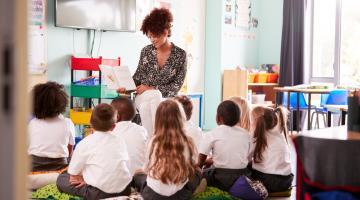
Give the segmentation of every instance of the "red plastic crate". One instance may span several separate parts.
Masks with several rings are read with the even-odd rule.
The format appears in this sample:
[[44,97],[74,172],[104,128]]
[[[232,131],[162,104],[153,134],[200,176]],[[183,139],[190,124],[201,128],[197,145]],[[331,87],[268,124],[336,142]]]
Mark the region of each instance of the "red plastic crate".
[[112,66],[120,66],[120,57],[116,58],[118,59],[102,59],[102,64]]
[[267,83],[277,83],[278,81],[278,74],[274,73],[269,73],[267,77]]
[[96,58],[77,58],[73,56],[71,58],[71,68],[74,70],[90,70],[99,71],[99,66],[102,62],[102,57]]

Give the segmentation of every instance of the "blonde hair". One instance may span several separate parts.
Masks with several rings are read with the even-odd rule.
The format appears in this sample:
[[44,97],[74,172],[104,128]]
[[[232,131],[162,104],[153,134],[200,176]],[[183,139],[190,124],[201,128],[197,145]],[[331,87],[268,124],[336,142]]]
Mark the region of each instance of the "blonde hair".
[[246,99],[242,97],[230,97],[229,99],[237,104],[240,110],[240,117],[239,121],[237,125],[238,126],[245,129],[245,130],[250,131],[250,108],[248,103]]
[[[174,184],[178,184],[194,177],[196,165],[194,160],[192,159],[196,152],[192,139],[186,136],[183,125],[185,121],[185,114],[181,105],[175,100],[168,99],[160,103],[156,112],[154,137],[151,143],[149,157],[150,162],[147,167],[148,175],[156,179],[161,180],[162,183],[167,184],[171,183]],[[189,152],[189,155],[183,155]]]
[[283,133],[287,143],[288,141],[288,132],[286,123],[287,119],[287,113],[288,113],[286,109],[282,107],[278,107],[274,109],[267,107],[258,106],[253,109],[251,113],[252,118],[254,119],[253,122],[256,126],[254,132],[255,146],[254,153],[254,162],[259,164],[262,160],[262,154],[267,146],[267,142],[266,131],[270,130],[279,124],[280,126],[280,133],[284,132]]

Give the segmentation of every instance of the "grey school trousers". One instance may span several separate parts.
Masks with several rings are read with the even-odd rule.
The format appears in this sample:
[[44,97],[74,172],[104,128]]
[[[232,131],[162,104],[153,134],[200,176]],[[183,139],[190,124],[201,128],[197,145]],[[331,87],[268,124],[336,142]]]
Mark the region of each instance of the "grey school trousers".
[[216,187],[222,190],[227,191],[231,188],[234,183],[239,177],[243,175],[248,176],[250,175],[250,170],[246,168],[242,169],[235,169],[215,168],[208,168],[203,171],[203,175],[206,179],[207,181],[207,185],[210,186]]
[[74,186],[70,184],[69,180],[70,176],[71,175],[66,172],[64,173],[59,175],[56,184],[59,191],[69,194],[82,197],[86,200],[96,200],[113,197],[122,196],[126,196],[130,195],[131,191],[130,182],[129,184],[122,192],[118,193],[106,193],[99,189],[90,185],[85,184],[85,185],[79,188],[75,188]]

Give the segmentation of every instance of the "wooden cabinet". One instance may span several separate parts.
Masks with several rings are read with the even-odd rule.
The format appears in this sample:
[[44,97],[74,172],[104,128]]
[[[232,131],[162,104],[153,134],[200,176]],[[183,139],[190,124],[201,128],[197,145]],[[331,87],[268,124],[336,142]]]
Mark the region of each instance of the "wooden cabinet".
[[275,105],[276,97],[276,92],[272,89],[277,86],[279,85],[276,83],[248,83],[248,70],[234,69],[232,70],[224,70],[223,75],[223,100],[227,99],[232,96],[240,96],[247,99],[249,90],[253,93],[260,94],[265,94],[265,101],[271,101],[273,105],[274,103]]

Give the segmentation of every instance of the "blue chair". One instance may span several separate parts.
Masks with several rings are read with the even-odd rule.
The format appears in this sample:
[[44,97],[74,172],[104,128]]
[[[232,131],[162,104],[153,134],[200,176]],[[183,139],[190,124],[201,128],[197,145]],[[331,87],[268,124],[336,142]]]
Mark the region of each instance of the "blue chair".
[[316,124],[319,129],[319,114],[323,115],[324,123],[325,128],[327,125],[326,120],[327,122],[327,114],[328,110],[326,109],[325,105],[346,105],[348,104],[347,99],[348,95],[348,91],[343,89],[335,89],[337,90],[333,90],[328,94],[322,94],[321,96],[320,105],[321,106],[316,108],[314,113],[312,113],[311,120],[312,123],[313,119],[313,118],[316,113]]
[[[290,111],[291,126],[291,130],[293,129],[292,118],[292,111],[296,111],[297,109],[297,93],[295,92],[290,92],[290,102],[289,109],[291,112]],[[305,98],[304,93],[299,93],[299,110],[302,111],[308,111],[308,103],[307,103]],[[288,93],[284,91],[282,100],[282,104],[284,107],[288,107]],[[311,106],[311,109],[315,109],[316,108],[315,106]],[[301,120],[300,124],[303,124],[303,120]]]

